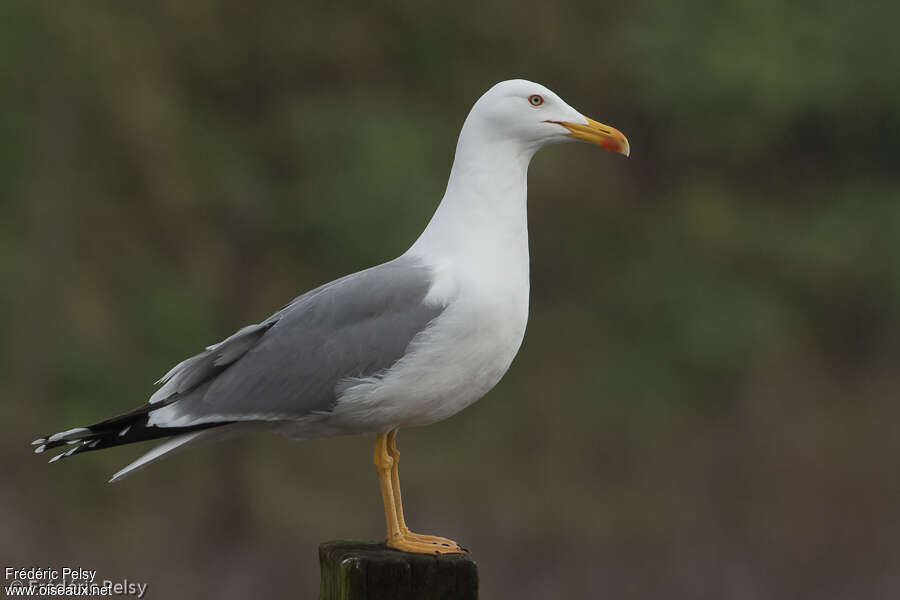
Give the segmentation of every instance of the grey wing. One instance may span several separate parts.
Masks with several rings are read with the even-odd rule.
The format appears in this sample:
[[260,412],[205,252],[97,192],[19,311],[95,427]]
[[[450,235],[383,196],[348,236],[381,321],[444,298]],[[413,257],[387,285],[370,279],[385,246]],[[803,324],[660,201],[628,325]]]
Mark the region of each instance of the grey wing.
[[165,427],[180,427],[225,421],[296,419],[317,412],[326,412],[334,406],[336,386],[345,378],[370,376],[386,369],[403,356],[411,340],[442,312],[444,306],[425,302],[432,280],[431,270],[408,256],[337,280],[301,296],[261,323],[246,327],[200,354],[181,362],[161,380],[164,384],[149,401],[161,404],[150,413],[150,424]]

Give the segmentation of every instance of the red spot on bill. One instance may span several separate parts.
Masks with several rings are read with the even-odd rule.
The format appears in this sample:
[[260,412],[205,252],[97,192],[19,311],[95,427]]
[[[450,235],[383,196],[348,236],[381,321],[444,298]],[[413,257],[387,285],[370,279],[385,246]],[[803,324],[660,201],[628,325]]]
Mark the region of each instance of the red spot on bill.
[[615,139],[610,138],[602,139],[601,147],[611,152],[620,152],[625,147],[621,142]]

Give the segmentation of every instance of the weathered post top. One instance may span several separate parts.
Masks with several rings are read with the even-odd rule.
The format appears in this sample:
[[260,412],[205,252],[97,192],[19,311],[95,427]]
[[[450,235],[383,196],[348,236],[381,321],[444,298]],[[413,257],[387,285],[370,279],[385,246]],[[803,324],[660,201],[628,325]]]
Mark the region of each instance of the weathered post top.
[[476,600],[478,595],[478,578],[476,564],[467,555],[453,554],[434,556],[401,552],[388,548],[382,543],[347,541],[333,541],[321,544],[319,548],[321,575],[320,600]]

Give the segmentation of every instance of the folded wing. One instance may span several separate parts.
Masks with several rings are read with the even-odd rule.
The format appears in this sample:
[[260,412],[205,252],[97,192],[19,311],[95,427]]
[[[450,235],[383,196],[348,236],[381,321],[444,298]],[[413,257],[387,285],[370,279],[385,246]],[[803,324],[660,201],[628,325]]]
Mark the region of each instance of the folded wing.
[[375,376],[403,357],[411,340],[443,311],[443,306],[426,301],[432,282],[431,270],[406,256],[337,280],[302,295],[259,324],[247,326],[199,354],[180,362],[159,381],[163,384],[144,405],[116,417],[35,440],[38,452],[63,444],[75,446],[57,457],[155,438],[183,435],[208,428],[243,422],[289,421],[332,410],[336,399],[336,387],[344,378]]

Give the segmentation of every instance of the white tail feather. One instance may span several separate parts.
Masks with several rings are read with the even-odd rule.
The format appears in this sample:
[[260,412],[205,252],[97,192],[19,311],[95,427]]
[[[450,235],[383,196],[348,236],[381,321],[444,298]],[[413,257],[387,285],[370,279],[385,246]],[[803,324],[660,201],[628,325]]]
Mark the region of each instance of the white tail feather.
[[157,446],[113,475],[109,482],[113,483],[161,458],[166,455],[194,441],[198,438],[209,432],[205,430],[202,430],[183,434],[176,436]]
[[161,458],[181,449],[194,444],[216,442],[241,436],[250,432],[270,430],[274,428],[273,423],[250,422],[229,424],[218,427],[196,431],[174,436],[145,454],[113,475],[109,482],[113,483]]

